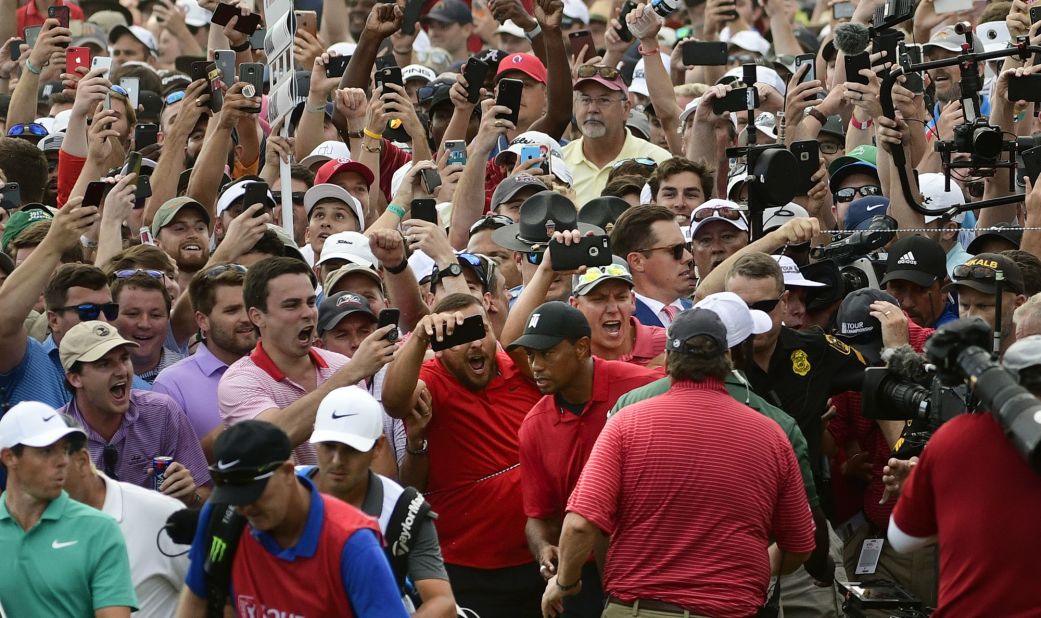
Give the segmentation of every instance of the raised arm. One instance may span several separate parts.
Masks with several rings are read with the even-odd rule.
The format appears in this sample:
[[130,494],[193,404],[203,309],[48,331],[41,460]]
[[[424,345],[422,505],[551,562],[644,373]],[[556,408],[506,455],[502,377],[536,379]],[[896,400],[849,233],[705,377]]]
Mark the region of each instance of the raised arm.
[[146,202],[144,216],[144,224],[149,226],[161,204],[176,196],[179,178],[185,167],[185,156],[186,144],[200,117],[204,114],[208,114],[208,106],[209,94],[204,94],[208,86],[207,81],[199,79],[193,82],[188,86],[177,113],[168,133],[163,135],[163,147],[156,167],[151,178],[152,195]]
[[469,228],[484,213],[485,197],[484,189],[486,174],[486,163],[491,152],[501,136],[514,129],[513,123],[495,117],[509,111],[506,107],[496,105],[491,99],[482,102],[482,120],[477,134],[468,149],[466,166],[453,195],[449,240],[453,247],[461,251],[469,242]]
[[[60,27],[57,19],[50,18],[45,20],[35,46],[29,53],[29,57],[20,76],[10,101],[7,117],[7,127],[22,123],[32,123],[36,117],[38,92],[42,73],[55,54],[63,54],[66,47],[72,42],[70,29]],[[4,20],[14,21],[14,13],[10,13]]]
[[535,13],[542,30],[541,38],[545,45],[547,73],[547,104],[545,114],[531,125],[530,130],[541,131],[556,139],[560,138],[567,129],[572,117],[573,95],[570,64],[567,55],[561,30],[561,22],[563,14],[563,0],[536,0]]
[[386,412],[394,418],[405,419],[412,410],[421,367],[428,346],[432,338],[441,338],[446,334],[450,334],[455,327],[462,324],[466,318],[459,312],[426,315],[421,319],[405,344],[399,349],[395,358],[388,366],[384,382],[382,401]]

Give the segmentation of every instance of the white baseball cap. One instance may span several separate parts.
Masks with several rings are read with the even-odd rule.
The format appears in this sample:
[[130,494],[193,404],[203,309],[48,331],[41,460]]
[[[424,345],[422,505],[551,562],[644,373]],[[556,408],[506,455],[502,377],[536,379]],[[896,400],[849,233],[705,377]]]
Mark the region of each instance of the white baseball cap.
[[338,185],[326,183],[312,186],[305,194],[304,199],[304,205],[309,220],[311,212],[316,204],[321,201],[329,199],[340,201],[348,205],[358,220],[360,229],[365,229],[365,219],[362,206],[356,198],[344,189]]
[[744,30],[734,34],[726,40],[724,42],[764,56],[770,52],[770,42],[757,32],[753,30]]
[[316,265],[320,265],[330,260],[337,259],[343,259],[349,262],[370,268],[379,268],[379,262],[370,249],[369,239],[364,234],[353,231],[346,231],[333,234],[326,239],[321,252],[321,256]]
[[351,159],[351,154],[348,146],[343,142],[336,140],[329,140],[322,143],[315,147],[309,155],[300,161],[300,165],[309,168],[318,163],[324,163],[330,160],[339,159]]
[[[216,215],[219,217],[238,200],[242,199],[245,194],[247,185],[258,181],[254,178],[238,181],[227,186],[219,196],[216,205]],[[266,195],[272,206],[275,205],[275,200],[269,188]],[[246,205],[247,209],[251,204]]]
[[727,334],[727,345],[731,348],[743,342],[750,336],[768,332],[773,326],[771,317],[763,311],[751,309],[738,295],[732,292],[721,292],[709,295],[694,305],[695,308],[707,309],[717,314],[726,328]]
[[547,148],[552,157],[563,159],[564,155],[559,142],[547,134],[537,131],[527,131],[513,138],[507,149],[500,151],[496,156],[494,162],[498,165],[511,165],[521,153],[524,147],[533,145]]
[[178,0],[176,6],[184,12],[186,24],[193,27],[199,27],[208,26],[212,17],[212,12],[204,8],[195,0]]
[[309,440],[312,444],[327,442],[336,442],[344,444],[362,452],[369,452],[383,433],[383,409],[379,402],[366,390],[357,386],[349,386],[333,390],[321,401],[316,414],[314,430]]
[[777,262],[781,269],[784,279],[784,283],[785,287],[825,287],[827,284],[806,279],[797,265],[790,257],[781,255],[772,255],[771,257]]
[[[645,59],[641,58],[634,67],[633,76],[628,91],[650,97],[646,78]],[[660,55],[664,64],[667,73],[671,70],[671,57],[662,53]]]
[[694,209],[691,214],[691,220],[694,221],[691,231],[691,238],[695,237],[700,228],[710,222],[715,221],[723,221],[730,224],[740,230],[747,232],[748,226],[745,214],[742,212],[739,218],[735,219],[731,219],[721,216],[716,212],[698,222],[695,218],[698,212],[704,210],[728,208],[736,210],[743,210],[742,207],[733,201],[715,198],[707,201]]
[[[923,206],[931,210],[936,209],[945,209],[965,203],[965,198],[961,188],[957,183],[952,181],[950,191],[945,190],[945,175],[941,173],[928,173],[919,175],[919,185],[923,198]],[[949,218],[961,225],[965,216],[964,212],[960,212]],[[926,224],[942,218],[942,216],[925,216],[924,220]]]
[[496,29],[495,34],[507,34],[519,38],[525,38],[526,34],[524,30],[517,25],[513,20],[508,19]]
[[0,420],[0,448],[10,448],[20,444],[32,447],[43,447],[50,446],[69,434],[77,433],[86,436],[81,429],[68,426],[57,410],[46,404],[34,401],[23,401],[10,409]]
[[402,68],[402,78],[403,82],[419,79],[427,83],[434,81],[437,77],[433,70],[423,65],[417,64],[412,64]]
[[581,22],[583,24],[588,25],[590,21],[590,13],[586,3],[581,0],[564,0],[563,5],[563,15],[567,18]]

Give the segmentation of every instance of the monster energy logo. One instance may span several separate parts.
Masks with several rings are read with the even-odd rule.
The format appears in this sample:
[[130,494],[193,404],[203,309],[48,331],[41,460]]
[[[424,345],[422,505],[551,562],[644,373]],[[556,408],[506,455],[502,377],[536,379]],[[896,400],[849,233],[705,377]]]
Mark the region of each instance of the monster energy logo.
[[211,546],[209,554],[209,559],[211,563],[217,563],[223,560],[227,545],[225,541],[221,538],[214,536],[211,542]]

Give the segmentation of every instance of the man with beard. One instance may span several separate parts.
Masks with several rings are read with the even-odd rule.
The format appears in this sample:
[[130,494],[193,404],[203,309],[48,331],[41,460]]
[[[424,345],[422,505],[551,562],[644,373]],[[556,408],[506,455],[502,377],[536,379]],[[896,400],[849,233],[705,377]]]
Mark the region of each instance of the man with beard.
[[[507,348],[518,365],[524,362],[543,396],[526,416],[520,431],[521,481],[528,544],[546,580],[556,573],[560,530],[568,499],[607,419],[607,413],[621,395],[658,379],[661,374],[626,362],[593,358],[590,326],[580,311],[557,300],[537,306],[529,315],[522,298],[506,325],[503,335],[508,340],[523,331]],[[582,568],[583,587],[579,595],[564,602],[575,616],[599,616],[603,608],[603,593],[595,561],[587,561]]]
[[195,273],[208,262],[210,250],[210,232],[211,218],[207,209],[197,201],[189,197],[178,197],[168,201],[159,208],[151,224],[151,233],[158,246],[174,260],[179,270],[179,278],[178,283],[181,289],[186,289]]
[[313,274],[305,262],[295,258],[275,257],[262,260],[248,270],[243,283],[243,299],[249,319],[259,333],[259,339],[253,351],[235,362],[227,369],[218,386],[218,403],[222,422],[228,426],[256,418],[273,423],[286,432],[296,449],[295,458],[299,464],[316,464],[315,449],[307,441],[312,431],[318,406],[323,398],[336,388],[352,385],[372,376],[393,357],[396,345],[384,338],[393,326],[377,329],[364,340],[353,359],[312,346],[316,333],[317,313]]
[[[518,434],[523,419],[539,397],[538,391],[505,351],[500,351],[482,302],[469,294],[451,294],[436,305],[432,314],[422,319],[389,367],[383,390],[383,403],[387,413],[396,418],[407,418],[419,394],[420,379],[429,392],[432,414],[423,443],[409,446],[401,471],[401,481],[423,491],[439,516],[439,529],[446,566],[458,604],[484,616],[538,616],[538,597],[543,584],[525,541]],[[429,343],[452,334],[468,318],[476,316],[483,320],[485,333],[482,338],[438,351],[432,359],[424,361]]]
[[[981,253],[954,269],[951,285],[958,292],[959,318],[977,318],[984,321],[993,330],[996,324],[997,310],[995,300],[1000,284],[1001,299],[1000,316],[1001,324],[1000,355],[1016,340],[1013,318],[1014,310],[1026,302],[1024,291],[1024,281],[1022,271],[1012,259],[1002,254]],[[1005,279],[999,283],[997,277],[999,270]]]
[[242,288],[246,269],[238,264],[218,264],[195,274],[189,286],[188,293],[198,329],[204,339],[193,355],[163,370],[154,381],[153,390],[171,396],[184,410],[202,444],[208,459],[212,460],[212,444],[217,434],[211,434],[220,427],[217,392],[220,380],[229,366],[252,351],[256,343],[256,334],[247,314],[243,300]]
[[628,98],[628,91],[618,70],[611,67],[592,65],[584,65],[578,69],[578,79],[575,83],[574,113],[582,137],[564,147],[564,161],[571,172],[577,203],[584,204],[600,195],[615,162],[623,159],[650,158],[661,163],[673,157],[670,152],[632,134],[625,126],[631,107]]
[[667,327],[677,313],[691,306],[690,296],[695,290],[690,249],[672,211],[662,206],[648,205],[626,210],[616,221],[610,237],[613,253],[627,261],[633,279],[636,304],[634,315],[643,325]]
[[[935,102],[932,118],[926,126],[933,132],[937,130],[936,123],[944,106],[961,100],[961,69],[959,65],[945,67],[929,70],[928,73],[935,90]],[[926,61],[932,61],[952,58],[961,53],[961,47],[965,42],[965,36],[957,33],[954,26],[946,26],[935,33],[923,47],[923,52]],[[981,94],[980,99],[980,115],[987,116],[990,112],[989,98]],[[980,38],[973,33],[973,53],[984,53],[984,47]],[[979,67],[982,73],[985,64],[981,63]]]

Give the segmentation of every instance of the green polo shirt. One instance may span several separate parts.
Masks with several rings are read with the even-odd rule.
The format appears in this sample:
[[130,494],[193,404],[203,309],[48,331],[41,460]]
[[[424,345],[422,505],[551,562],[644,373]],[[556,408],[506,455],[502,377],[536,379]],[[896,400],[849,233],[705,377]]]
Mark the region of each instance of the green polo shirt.
[[124,539],[115,520],[99,511],[69,498],[63,490],[61,495],[47,506],[40,520],[27,533],[7,510],[6,493],[0,495],[0,545],[3,557],[0,561],[0,601],[8,617],[32,616],[93,617],[96,610],[107,607],[129,607],[135,611],[138,605],[130,574],[129,559]]
[[[812,476],[807,443],[803,434],[795,420],[779,408],[771,404],[752,391],[733,371],[724,381],[725,388],[733,398],[776,422],[787,436],[791,443],[800,468],[808,501],[811,507],[818,506],[819,502]],[[631,391],[620,397],[608,415],[608,419],[624,407],[665,393],[671,387],[671,379],[666,377]]]

